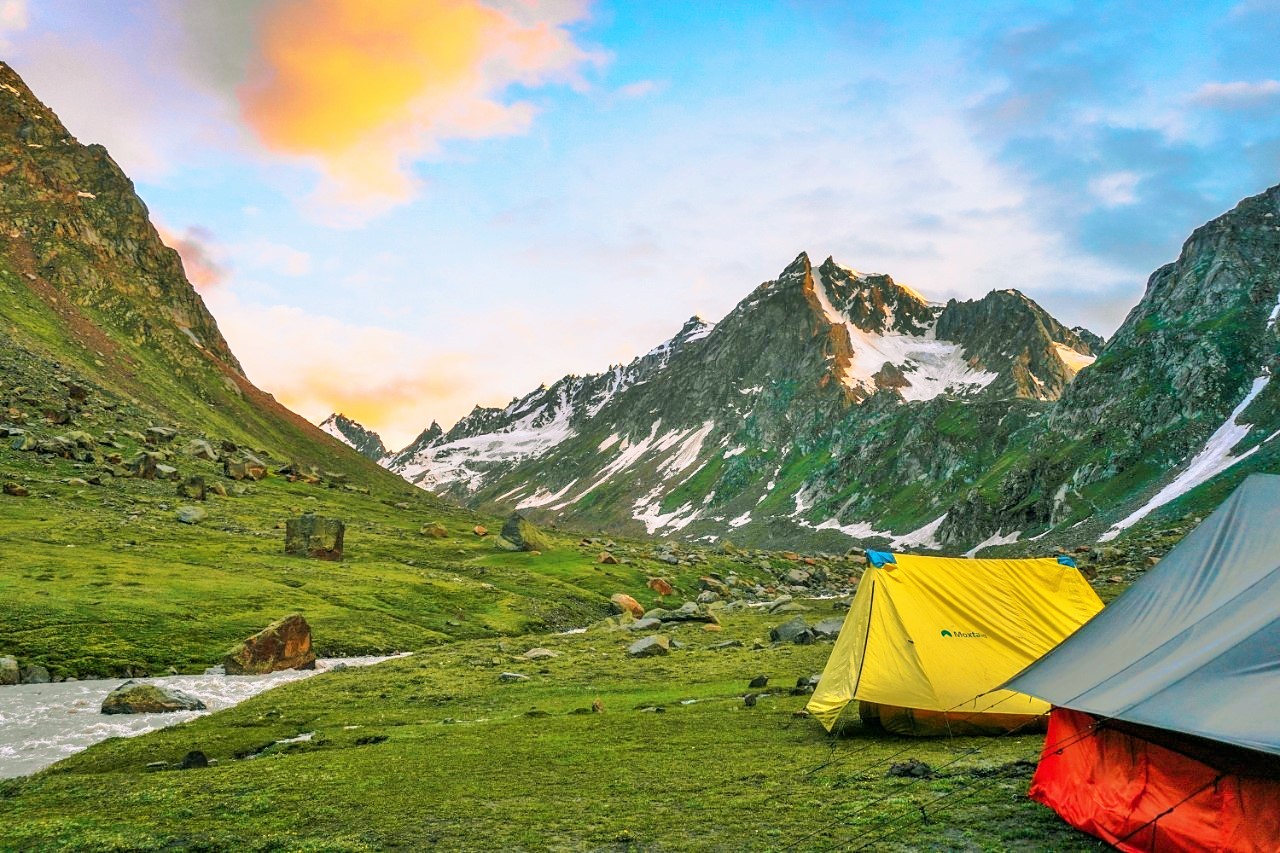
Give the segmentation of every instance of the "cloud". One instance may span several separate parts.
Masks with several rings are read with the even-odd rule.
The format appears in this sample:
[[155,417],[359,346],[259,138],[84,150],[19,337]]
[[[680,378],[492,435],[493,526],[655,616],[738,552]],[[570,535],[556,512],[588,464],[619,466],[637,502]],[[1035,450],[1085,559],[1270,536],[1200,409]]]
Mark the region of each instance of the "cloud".
[[316,423],[336,410],[379,432],[389,447],[403,446],[443,411],[460,412],[471,408],[478,384],[475,369],[466,355],[435,351],[420,338],[380,326],[355,324],[297,307],[243,301],[229,287],[205,294],[206,302],[252,382],[275,396],[281,403]]
[[230,251],[242,265],[291,277],[303,276],[312,271],[312,259],[310,254],[287,245],[263,239],[257,239],[239,246],[232,247]]
[[577,45],[569,26],[586,12],[581,4],[514,2],[504,8],[471,0],[385,0],[372,4],[359,0],[285,0],[263,10],[257,51],[238,90],[241,118],[268,150],[312,162],[324,173],[318,196],[357,220],[411,199],[419,189],[412,164],[437,152],[447,139],[475,139],[523,133],[531,126],[536,110],[531,102],[506,99],[508,89],[579,80],[582,69],[600,58]]
[[0,0],[0,39],[4,38],[8,33],[24,31],[29,24],[29,14],[26,0]]
[[1238,81],[1206,83],[1193,92],[1189,99],[1195,105],[1208,108],[1229,109],[1255,108],[1280,100],[1280,80],[1264,80],[1255,82]]
[[212,233],[207,229],[200,226],[191,226],[181,233],[171,230],[157,223],[156,228],[163,242],[179,253],[187,278],[196,289],[205,292],[218,286],[226,280],[228,268],[220,258],[221,250],[216,247]]
[[621,86],[616,90],[615,95],[621,98],[630,99],[644,98],[659,91],[662,87],[656,81],[650,80],[640,80]]

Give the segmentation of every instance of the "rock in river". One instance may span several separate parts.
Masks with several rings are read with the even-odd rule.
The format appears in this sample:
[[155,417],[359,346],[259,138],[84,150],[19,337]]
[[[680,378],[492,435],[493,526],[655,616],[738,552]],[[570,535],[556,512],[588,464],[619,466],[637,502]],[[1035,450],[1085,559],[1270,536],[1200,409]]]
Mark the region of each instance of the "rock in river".
[[132,681],[127,681],[106,697],[101,708],[101,714],[167,713],[181,711],[205,710],[206,706],[202,701],[180,690]]
[[315,665],[316,656],[312,648],[311,630],[305,618],[298,614],[293,614],[269,626],[246,640],[228,653],[223,662],[227,675],[259,674],[288,669],[312,669]]

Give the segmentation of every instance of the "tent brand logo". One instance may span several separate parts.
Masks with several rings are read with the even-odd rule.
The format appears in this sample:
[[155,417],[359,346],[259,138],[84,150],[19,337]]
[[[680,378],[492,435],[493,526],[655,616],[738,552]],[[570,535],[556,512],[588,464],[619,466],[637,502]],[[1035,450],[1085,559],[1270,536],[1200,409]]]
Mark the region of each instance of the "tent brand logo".
[[944,629],[940,632],[942,637],[966,638],[984,638],[987,636],[980,632],[953,631],[951,630]]

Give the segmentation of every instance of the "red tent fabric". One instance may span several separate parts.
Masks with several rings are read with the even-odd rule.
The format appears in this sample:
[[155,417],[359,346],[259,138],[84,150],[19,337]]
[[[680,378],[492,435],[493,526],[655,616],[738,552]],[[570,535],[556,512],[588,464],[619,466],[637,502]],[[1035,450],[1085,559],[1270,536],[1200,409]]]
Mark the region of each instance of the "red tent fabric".
[[1268,756],[1265,763],[1238,763],[1210,758],[1215,766],[1191,755],[1197,752],[1176,741],[1163,745],[1160,731],[1134,732],[1080,711],[1056,707],[1051,714],[1045,749],[1033,780],[1030,797],[1053,809],[1069,823],[1129,853],[1184,851],[1240,851],[1244,853],[1275,853],[1280,850],[1280,779],[1266,772],[1280,770]]

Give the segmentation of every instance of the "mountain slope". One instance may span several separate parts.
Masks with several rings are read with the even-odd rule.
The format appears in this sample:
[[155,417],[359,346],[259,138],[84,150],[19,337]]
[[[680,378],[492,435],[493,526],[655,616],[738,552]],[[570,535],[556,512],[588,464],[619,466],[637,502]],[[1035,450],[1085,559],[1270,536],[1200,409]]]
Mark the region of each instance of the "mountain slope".
[[[872,454],[884,435],[897,448],[910,430],[933,418],[950,424],[981,416],[980,441],[957,441],[955,454],[991,459],[999,448],[992,443],[984,457],[976,452],[1046,405],[1093,356],[1090,344],[1015,291],[995,292],[981,300],[934,305],[886,275],[864,275],[828,260],[815,267],[803,253],[775,279],[758,287],[714,327],[691,323],[658,351],[664,357],[585,405],[566,389],[599,386],[604,377],[568,378],[511,405],[501,416],[480,409],[447,435],[428,432],[429,455],[410,449],[389,462],[422,484],[488,510],[513,505],[546,518],[622,531],[718,538],[727,532],[751,542],[781,544],[815,536],[837,542],[840,535],[816,533],[811,511],[831,512],[826,520],[852,508],[845,488],[834,484],[844,455]],[[522,433],[507,426],[516,417],[528,418],[553,440],[527,442],[499,465],[478,465],[480,454],[492,446],[511,447]],[[858,509],[887,512],[864,499]],[[415,452],[417,469],[409,471],[404,461]]]

